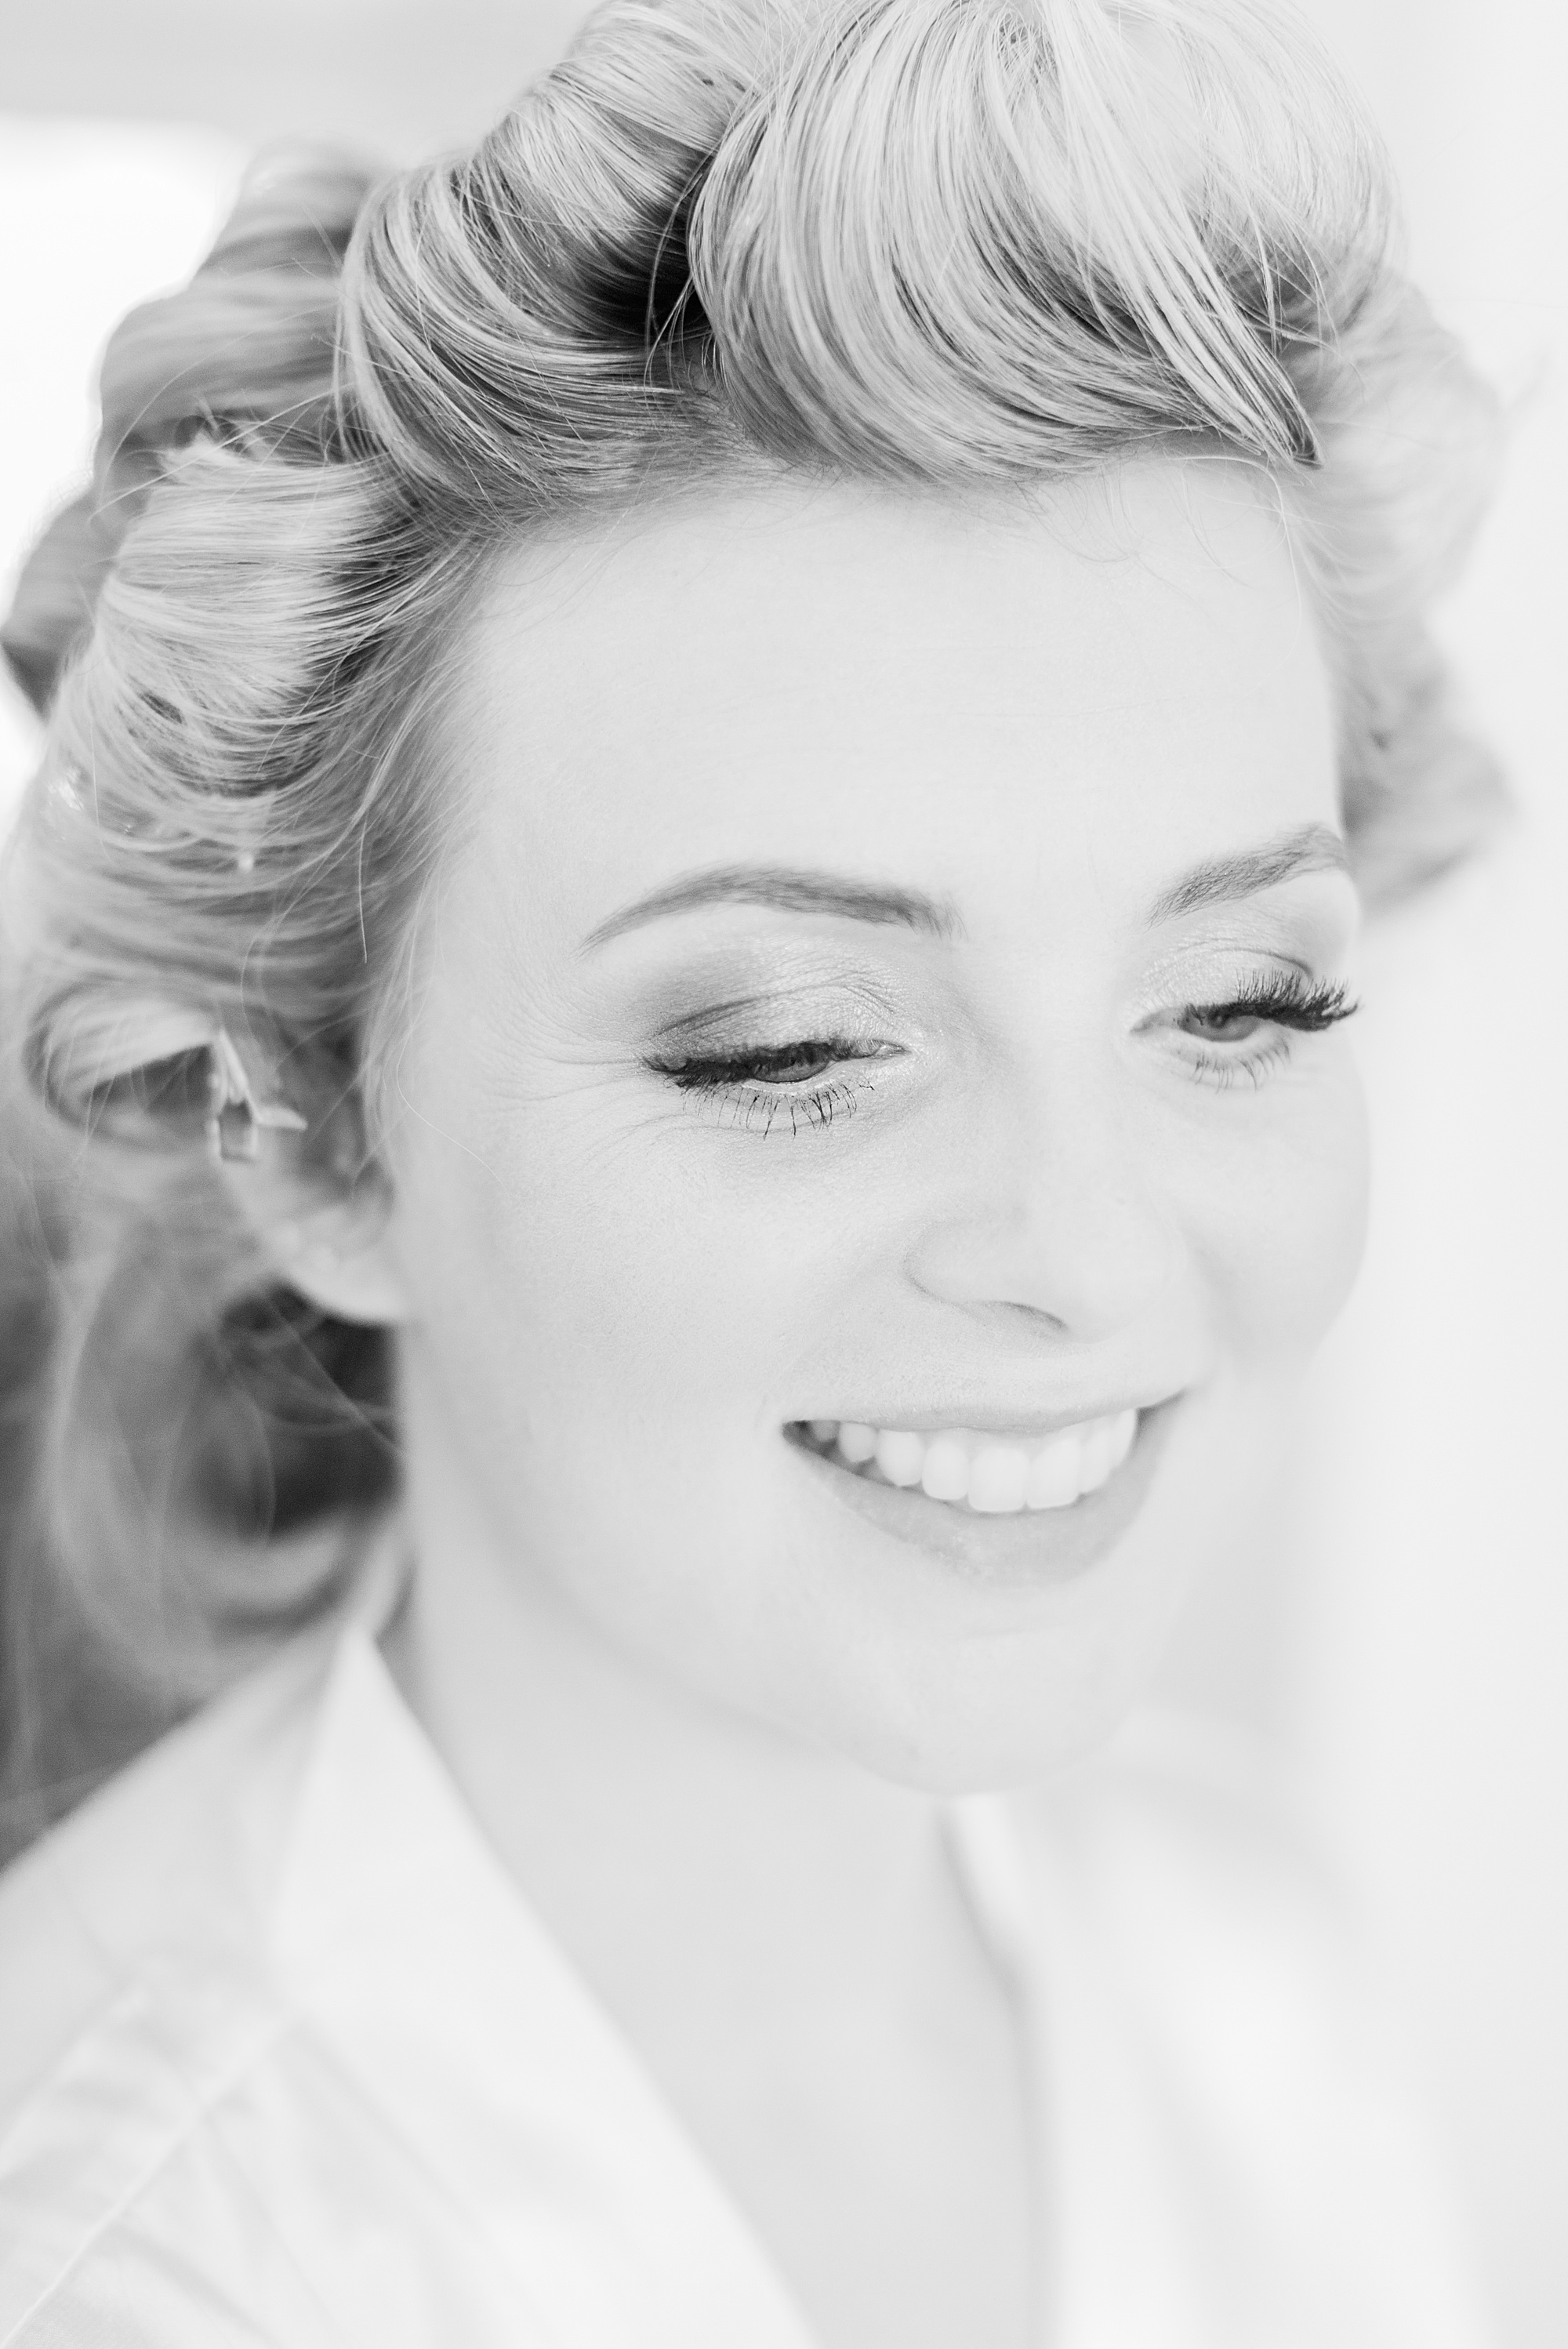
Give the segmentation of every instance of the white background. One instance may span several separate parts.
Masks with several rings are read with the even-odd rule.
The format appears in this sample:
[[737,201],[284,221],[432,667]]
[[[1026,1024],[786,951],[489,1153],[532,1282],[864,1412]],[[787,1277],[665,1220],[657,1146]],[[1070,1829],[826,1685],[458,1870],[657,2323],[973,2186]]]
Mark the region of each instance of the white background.
[[[1454,2176],[1507,2349],[1562,2349],[1568,2329],[1568,1560],[1563,1503],[1568,1397],[1564,996],[1568,991],[1568,812],[1561,717],[1568,490],[1565,326],[1567,17],[1542,0],[1316,0],[1310,8],[1382,121],[1405,185],[1413,268],[1505,392],[1514,418],[1510,471],[1469,578],[1443,616],[1477,718],[1507,758],[1521,812],[1512,836],[1485,866],[1373,933],[1367,951],[1362,1046],[1379,1144],[1374,1226],[1364,1282],[1313,1383],[1289,1472],[1246,1554],[1220,1566],[1182,1634],[1171,1682],[1259,1728],[1288,1760],[1360,1889],[1419,2083]],[[580,11],[567,0],[13,0],[0,66],[0,598],[27,538],[86,463],[93,358],[119,312],[186,272],[217,222],[244,152],[260,140],[305,131],[397,158],[469,136],[561,43]],[[17,700],[0,706],[0,812],[26,771],[34,736]]]

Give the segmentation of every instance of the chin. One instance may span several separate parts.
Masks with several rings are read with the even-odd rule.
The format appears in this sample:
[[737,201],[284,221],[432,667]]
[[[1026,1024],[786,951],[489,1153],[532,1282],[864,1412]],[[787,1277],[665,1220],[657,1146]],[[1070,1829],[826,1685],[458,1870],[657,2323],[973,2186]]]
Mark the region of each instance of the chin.
[[1093,1641],[1076,1651],[1072,1642],[1057,1641],[1042,1655],[1026,1639],[1016,1656],[954,1669],[940,1686],[929,1681],[911,1692],[900,1718],[888,1712],[861,1721],[851,1741],[859,1761],[885,1779],[934,1796],[953,1797],[1006,1790],[1046,1782],[1090,1758],[1109,1741],[1134,1710],[1150,1684],[1163,1649],[1168,1623],[1161,1619],[1142,1638]]
[[1233,1413],[1197,1413],[1184,1431],[1179,1410],[1154,1423],[1129,1455],[1122,1476],[1037,1527],[1026,1515],[977,1522],[821,1462],[807,1461],[820,1496],[819,1543],[801,1545],[794,1561],[812,1588],[813,1630],[794,1693],[807,1702],[769,1706],[811,1738],[888,1780],[937,1796],[956,1796],[1039,1783],[1084,1762],[1107,1743],[1145,1696],[1204,1560],[1228,1547],[1253,1510],[1271,1446]]
[[968,1605],[958,1626],[934,1609],[871,1619],[858,1609],[854,1621],[819,1622],[810,1653],[796,1651],[759,1707],[779,1728],[896,1785],[939,1798],[999,1791],[1044,1782],[1093,1756],[1138,1706],[1157,1672],[1190,1583],[1168,1548],[1153,1556],[1141,1552],[1118,1558],[1115,1578],[1076,1587],[1068,1604],[1035,1601]]
[[[1197,1575],[1253,1508],[1259,1465],[1267,1460],[1260,1388],[1244,1399],[1230,1389],[1140,1407],[1135,1434],[1083,1491],[1038,1508],[960,1507],[896,1482],[870,1456],[852,1461],[826,1423],[787,1432],[766,1511],[758,1511],[756,1460],[736,1444],[704,1523],[753,1531],[754,1539],[692,1540],[681,1495],[696,1480],[686,1460],[672,1452],[634,1482],[639,1511],[569,1578],[583,1612],[687,1695],[914,1792],[947,1798],[1037,1784],[1084,1763],[1110,1739],[1147,1693]],[[601,1571],[603,1555],[638,1557],[637,1599]]]

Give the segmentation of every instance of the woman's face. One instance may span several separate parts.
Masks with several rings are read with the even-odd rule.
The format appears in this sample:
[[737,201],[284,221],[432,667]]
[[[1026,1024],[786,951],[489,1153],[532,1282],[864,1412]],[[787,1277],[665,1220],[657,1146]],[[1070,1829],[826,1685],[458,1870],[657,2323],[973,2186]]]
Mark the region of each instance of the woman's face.
[[1281,526],[1238,469],[1154,461],[1050,501],[969,503],[830,486],[735,491],[502,566],[472,625],[449,746],[474,809],[421,937],[421,1004],[397,1071],[390,1245],[402,1283],[415,1486],[422,1444],[458,1455],[521,1588],[542,1577],[648,1671],[911,1783],[953,1790],[1037,1775],[1102,1735],[1136,1693],[1185,1583],[1257,1484],[1305,1359],[1346,1292],[1361,1244],[1365,1144],[1357,1081],[1331,1019],[1357,909],[1341,858],[1326,675]]

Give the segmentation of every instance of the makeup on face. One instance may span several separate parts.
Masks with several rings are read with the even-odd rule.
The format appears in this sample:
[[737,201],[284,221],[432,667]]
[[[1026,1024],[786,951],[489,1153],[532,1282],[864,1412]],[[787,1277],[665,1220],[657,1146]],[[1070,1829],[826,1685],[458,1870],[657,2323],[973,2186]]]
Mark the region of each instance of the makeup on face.
[[[923,1081],[916,1063],[958,1035],[972,1044],[980,1020],[965,995],[964,947],[971,935],[956,905],[913,887],[843,874],[735,868],[676,878],[598,924],[581,949],[589,957],[640,933],[639,972],[620,1009],[631,1030],[649,1029],[637,1054],[641,1068],[737,1141],[820,1136]],[[989,1399],[965,1421],[914,1404],[788,1422],[780,1433],[828,1494],[894,1538],[921,1544],[975,1578],[1063,1579],[1083,1572],[1119,1541],[1143,1503],[1179,1394],[1161,1392],[1050,1415],[1027,1398],[1010,1414]],[[1316,823],[1217,855],[1173,877],[1147,908],[1118,1014],[1129,1039],[1143,1039],[1202,1083],[1258,1089],[1291,1055],[1333,1030],[1356,1009],[1337,967],[1352,926],[1343,841]]]
[[[798,1134],[852,1115],[867,1098],[909,1081],[897,1066],[941,1034],[975,1036],[977,1019],[964,979],[964,926],[955,909],[916,891],[835,874],[729,871],[677,881],[603,924],[585,943],[585,952],[642,930],[652,963],[635,972],[607,1019],[605,1036],[637,1035],[641,1067],[736,1132]],[[1243,1078],[1258,1086],[1265,1071],[1288,1058],[1291,1040],[1326,1034],[1357,1008],[1338,970],[1349,939],[1347,882],[1304,893],[1289,885],[1311,874],[1343,874],[1344,843],[1320,825],[1292,840],[1262,843],[1182,875],[1151,908],[1141,944],[1145,957],[1108,1012],[1135,1035],[1178,1057],[1192,1074],[1227,1087]],[[897,945],[859,953],[834,933],[863,923],[875,934],[885,921],[898,924]],[[762,908],[759,927],[731,937],[717,909]]]
[[1355,901],[1335,813],[1333,709],[1279,522],[1234,478],[1173,467],[1132,480],[1105,547],[1031,521],[830,488],[661,513],[592,560],[575,597],[529,574],[498,585],[474,647],[475,823],[443,895],[422,998],[425,1032],[400,1071],[413,1111],[400,1201],[426,1344],[461,1405],[455,1434],[511,1540],[618,1639],[722,1698],[905,1770],[913,1742],[944,1784],[1030,1771],[1088,1736],[1158,1640],[1186,1573],[1226,1522],[1355,1264],[1364,1183],[1359,1106],[1344,1049]]

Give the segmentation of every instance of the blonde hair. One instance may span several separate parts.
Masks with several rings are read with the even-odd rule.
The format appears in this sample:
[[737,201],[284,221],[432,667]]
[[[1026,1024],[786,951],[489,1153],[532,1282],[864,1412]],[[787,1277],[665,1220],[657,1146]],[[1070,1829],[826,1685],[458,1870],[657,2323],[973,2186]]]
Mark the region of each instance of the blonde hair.
[[[1310,572],[1337,682],[1345,820],[1363,885],[1376,896],[1408,889],[1465,852],[1497,802],[1491,766],[1455,725],[1425,612],[1460,557],[1491,467],[1492,406],[1396,266],[1383,160],[1347,93],[1293,17],[1254,0],[614,0],[473,152],[380,182],[330,157],[284,158],[257,174],[191,286],[128,319],[108,350],[94,487],[38,550],[3,639],[15,671],[49,715],[48,748],[10,856],[7,1024],[29,1162],[11,1255],[17,1360],[48,1361],[14,1420],[13,1655],[32,1660],[12,1692],[28,1784],[88,1777],[281,1628],[331,1602],[397,1470],[385,1342],[315,1316],[267,1277],[224,1206],[201,1145],[217,1038],[232,1039],[254,1092],[290,1102],[340,1179],[354,1180],[376,1153],[377,1041],[394,1027],[415,910],[454,813],[438,758],[446,649],[493,551],[549,520],[725,473],[783,467],[952,492],[1084,475],[1147,451],[1241,459],[1274,483]],[[41,1747],[21,1700],[39,1685],[126,1692],[121,1731]],[[65,1659],[51,1683],[36,1661],[49,1638]]]

